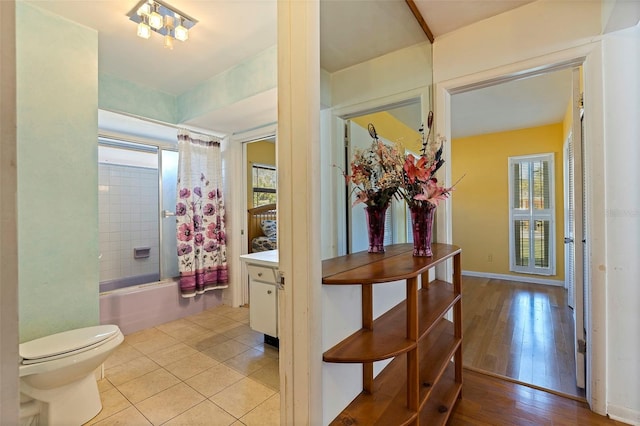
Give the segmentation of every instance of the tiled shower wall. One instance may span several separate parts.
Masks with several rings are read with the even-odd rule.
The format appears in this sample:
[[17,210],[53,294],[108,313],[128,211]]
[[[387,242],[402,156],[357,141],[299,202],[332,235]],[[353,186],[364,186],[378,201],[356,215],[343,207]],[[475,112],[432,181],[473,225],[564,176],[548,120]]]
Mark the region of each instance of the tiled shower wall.
[[[159,279],[159,258],[158,191],[158,171],[153,169],[100,163],[99,168],[99,213],[100,263],[100,283],[133,277],[156,274],[155,280]],[[150,248],[149,258],[134,258],[134,248]]]

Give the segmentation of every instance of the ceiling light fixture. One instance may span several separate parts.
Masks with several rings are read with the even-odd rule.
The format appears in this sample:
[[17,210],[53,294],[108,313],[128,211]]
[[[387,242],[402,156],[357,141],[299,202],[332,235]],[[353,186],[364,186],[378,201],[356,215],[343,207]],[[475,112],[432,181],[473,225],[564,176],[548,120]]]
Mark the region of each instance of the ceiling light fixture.
[[174,39],[184,42],[189,39],[189,31],[198,21],[192,18],[180,11],[159,0],[142,0],[127,14],[130,20],[138,24],[137,31],[137,35],[142,38],[149,39],[152,31],[162,35],[164,39],[164,46],[169,49],[173,49]]

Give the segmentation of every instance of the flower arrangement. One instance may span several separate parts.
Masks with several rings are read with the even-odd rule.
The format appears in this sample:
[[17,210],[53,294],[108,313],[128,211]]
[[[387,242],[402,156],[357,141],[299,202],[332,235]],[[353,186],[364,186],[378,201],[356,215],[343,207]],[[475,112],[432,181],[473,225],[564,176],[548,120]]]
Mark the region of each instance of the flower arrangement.
[[383,241],[384,237],[384,216],[392,197],[403,198],[410,210],[413,226],[414,256],[432,256],[431,241],[434,212],[440,201],[447,199],[454,186],[447,188],[439,185],[435,175],[444,163],[443,155],[444,138],[438,137],[431,141],[431,132],[433,124],[433,112],[429,112],[427,123],[428,133],[424,135],[424,126],[419,130],[422,144],[421,153],[418,157],[410,153],[404,155],[397,146],[389,146],[380,141],[372,123],[367,126],[373,141],[367,150],[357,150],[351,163],[351,174],[344,173],[347,184],[352,183],[356,198],[353,204],[366,203],[367,223],[369,235],[369,253],[384,253]]
[[417,158],[412,154],[407,154],[404,160],[403,169],[403,183],[401,186],[401,193],[410,208],[428,203],[430,205],[424,207],[436,207],[440,201],[446,199],[453,187],[447,188],[439,185],[434,175],[444,163],[442,155],[445,139],[441,137],[436,138],[432,144],[430,141],[431,131],[433,123],[433,112],[429,112],[427,124],[428,132],[425,138],[424,128],[419,129],[422,137],[422,144],[421,155]]
[[368,130],[374,141],[367,150],[356,150],[351,165],[351,174],[343,173],[347,183],[353,183],[356,198],[352,205],[363,203],[369,206],[377,206],[381,207],[388,206],[392,198],[396,195],[404,180],[403,167],[404,159],[397,147],[387,145],[380,141],[373,125],[369,123]]

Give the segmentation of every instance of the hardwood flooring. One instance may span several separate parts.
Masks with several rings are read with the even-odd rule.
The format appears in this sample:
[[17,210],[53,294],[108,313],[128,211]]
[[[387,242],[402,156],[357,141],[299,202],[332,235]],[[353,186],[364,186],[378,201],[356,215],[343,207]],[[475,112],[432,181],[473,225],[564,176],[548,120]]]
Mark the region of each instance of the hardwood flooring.
[[560,287],[464,276],[462,281],[463,331],[463,366],[488,372],[542,388],[583,399],[585,394],[583,389],[576,388],[572,312],[566,305],[566,291]]
[[462,397],[457,403],[448,422],[448,426],[483,426],[487,425],[522,426],[556,425],[560,426],[593,425],[623,425],[623,424],[591,412],[586,403],[577,401],[540,390],[496,378],[477,372],[464,369],[463,374],[463,382]]

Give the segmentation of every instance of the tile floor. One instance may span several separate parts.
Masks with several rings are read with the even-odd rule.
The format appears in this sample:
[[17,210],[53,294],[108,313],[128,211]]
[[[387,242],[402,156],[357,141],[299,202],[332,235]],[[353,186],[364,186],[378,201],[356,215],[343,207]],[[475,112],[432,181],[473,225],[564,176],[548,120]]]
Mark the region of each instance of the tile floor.
[[220,306],[201,313],[128,335],[124,341],[105,363],[105,378],[98,381],[103,405],[102,412],[86,424],[105,425],[153,425],[264,426],[280,424],[280,408],[278,350],[263,343],[263,336],[248,327],[249,309]]

